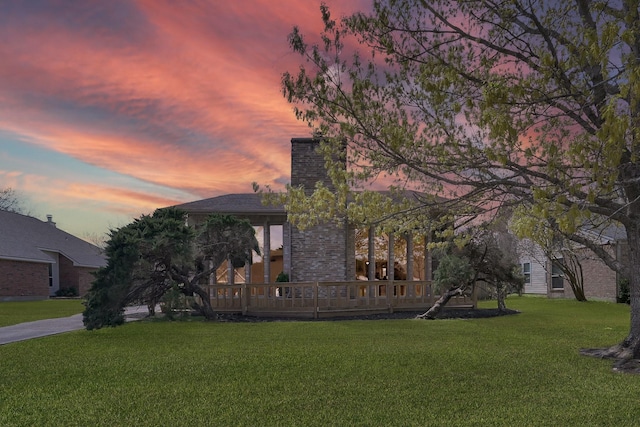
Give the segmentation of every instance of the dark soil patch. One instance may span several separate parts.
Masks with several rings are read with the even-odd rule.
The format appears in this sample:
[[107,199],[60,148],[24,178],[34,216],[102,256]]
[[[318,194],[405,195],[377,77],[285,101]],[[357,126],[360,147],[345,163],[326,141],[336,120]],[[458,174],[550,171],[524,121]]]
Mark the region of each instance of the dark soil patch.
[[[404,311],[400,312],[372,314],[334,317],[332,318],[310,319],[306,319],[286,317],[263,317],[245,316],[237,314],[218,314],[218,320],[224,322],[262,322],[285,321],[332,321],[355,320],[382,320],[405,319],[412,319],[425,312],[423,311]],[[508,309],[501,311],[497,309],[468,309],[444,308],[435,320],[446,319],[471,319],[488,318],[509,315],[518,314],[520,311]]]

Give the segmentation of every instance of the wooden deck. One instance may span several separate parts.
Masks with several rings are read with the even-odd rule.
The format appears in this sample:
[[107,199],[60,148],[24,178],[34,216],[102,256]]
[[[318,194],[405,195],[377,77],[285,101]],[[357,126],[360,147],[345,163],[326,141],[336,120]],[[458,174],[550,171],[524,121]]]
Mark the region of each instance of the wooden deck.
[[[354,281],[352,282],[319,282],[252,284],[218,284],[209,286],[209,293],[212,307],[215,311],[223,313],[240,313],[245,315],[261,317],[273,317],[280,316],[304,318],[322,318],[401,311],[414,311],[427,310],[439,296],[432,293],[430,281]],[[455,297],[450,300],[447,307],[476,307],[476,299],[472,297]]]

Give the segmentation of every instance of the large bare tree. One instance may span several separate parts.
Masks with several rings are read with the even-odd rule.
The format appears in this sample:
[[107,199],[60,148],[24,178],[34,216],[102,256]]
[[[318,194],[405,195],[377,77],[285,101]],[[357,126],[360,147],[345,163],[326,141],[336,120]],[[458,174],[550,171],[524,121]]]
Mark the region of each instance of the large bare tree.
[[[631,320],[629,336],[603,354],[623,359],[640,358],[640,8],[638,0],[595,1],[491,0],[383,0],[374,2],[372,12],[354,14],[336,22],[325,5],[320,7],[325,27],[316,45],[308,42],[297,27],[290,36],[290,45],[305,61],[297,71],[283,74],[283,91],[298,116],[323,136],[328,159],[345,149],[349,167],[345,173],[335,168],[330,172],[336,182],[334,194],[319,186],[314,197],[303,200],[299,189],[289,188],[289,205],[293,217],[325,219],[342,208],[355,221],[367,220],[366,195],[347,200],[348,192],[382,176],[394,185],[448,198],[456,214],[511,206],[521,218],[530,213],[555,220],[560,231],[575,241],[592,249],[605,263],[631,280]],[[623,264],[577,230],[586,224],[597,226],[613,221],[625,228],[630,250],[628,264]],[[419,215],[405,216],[394,227],[419,227]],[[432,200],[424,197],[420,206],[429,206]],[[313,206],[324,206],[312,215],[308,213]],[[332,199],[335,207],[326,208]]]
[[20,197],[16,191],[12,187],[8,187],[0,190],[0,210],[18,213],[23,213],[22,201]]

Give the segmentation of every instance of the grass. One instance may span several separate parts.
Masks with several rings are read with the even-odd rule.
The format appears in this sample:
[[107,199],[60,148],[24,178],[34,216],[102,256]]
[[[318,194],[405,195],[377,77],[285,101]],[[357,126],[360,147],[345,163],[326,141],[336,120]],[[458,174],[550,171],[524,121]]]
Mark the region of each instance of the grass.
[[54,300],[28,301],[8,302],[0,302],[0,327],[26,322],[51,318],[65,317],[80,313],[85,309],[80,299],[56,299]]
[[154,426],[158,425],[275,426],[293,425],[316,426],[437,426],[636,425],[640,416],[640,377],[611,373],[611,362],[578,356],[578,348],[614,344],[628,332],[629,314],[627,305],[517,297],[508,299],[508,307],[521,310],[522,314],[491,319],[424,321],[412,320],[234,323],[172,322],[137,322],[92,332],[81,331],[0,346],[0,425],[7,426]]

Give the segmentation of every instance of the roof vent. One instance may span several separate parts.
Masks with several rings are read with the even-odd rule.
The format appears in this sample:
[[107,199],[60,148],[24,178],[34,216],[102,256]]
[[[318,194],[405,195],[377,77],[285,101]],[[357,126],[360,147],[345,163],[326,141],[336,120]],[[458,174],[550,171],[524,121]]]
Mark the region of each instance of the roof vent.
[[56,223],[54,221],[53,223],[52,217],[53,219],[52,215],[48,214],[47,216],[46,214],[47,219],[47,223],[53,226],[54,227],[56,227]]

